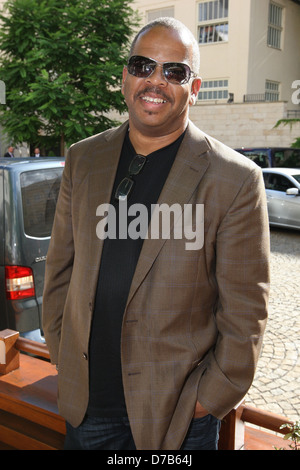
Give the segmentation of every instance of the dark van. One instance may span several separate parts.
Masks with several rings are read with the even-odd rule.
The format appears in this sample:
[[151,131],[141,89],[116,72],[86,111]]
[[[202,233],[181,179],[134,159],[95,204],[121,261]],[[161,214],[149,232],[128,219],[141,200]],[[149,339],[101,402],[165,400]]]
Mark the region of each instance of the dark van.
[[0,159],[0,331],[7,328],[19,331],[21,336],[39,341],[43,341],[41,329],[41,310],[45,268],[45,264],[51,233],[56,205],[64,164],[64,158]]
[[300,148],[271,147],[267,148],[242,148],[236,149],[238,152],[246,156],[255,162],[259,166],[263,168],[274,167],[296,168],[300,168]]

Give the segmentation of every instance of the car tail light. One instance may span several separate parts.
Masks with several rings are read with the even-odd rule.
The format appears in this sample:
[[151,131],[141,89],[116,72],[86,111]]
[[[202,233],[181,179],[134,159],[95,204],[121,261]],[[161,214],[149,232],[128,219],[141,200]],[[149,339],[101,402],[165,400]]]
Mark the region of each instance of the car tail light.
[[29,297],[34,297],[35,295],[34,281],[32,269],[28,267],[14,266],[5,266],[6,290],[6,297],[11,300],[28,298]]

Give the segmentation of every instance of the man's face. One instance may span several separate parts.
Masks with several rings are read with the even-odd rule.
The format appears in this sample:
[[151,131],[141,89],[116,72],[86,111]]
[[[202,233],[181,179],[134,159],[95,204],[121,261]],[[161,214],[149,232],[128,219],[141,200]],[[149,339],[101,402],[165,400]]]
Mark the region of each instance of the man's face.
[[[123,84],[122,89],[129,111],[130,126],[134,128],[145,135],[154,136],[166,135],[178,130],[184,130],[187,123],[189,107],[193,102],[200,88],[201,80],[191,78],[189,82],[183,85],[171,84],[164,78],[162,67],[157,66],[153,74],[147,78],[138,78],[129,74],[125,66],[123,73]],[[157,27],[140,36],[136,44],[132,54],[151,58],[160,63],[169,62],[182,62],[188,64],[192,70],[191,62],[192,52],[192,46],[184,42],[176,32],[161,27]]]

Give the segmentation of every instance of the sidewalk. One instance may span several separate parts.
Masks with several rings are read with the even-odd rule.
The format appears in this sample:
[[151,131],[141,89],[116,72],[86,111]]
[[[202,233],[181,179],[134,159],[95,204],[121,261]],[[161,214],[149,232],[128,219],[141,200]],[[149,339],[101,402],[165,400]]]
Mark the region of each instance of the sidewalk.
[[246,397],[246,402],[261,409],[285,416],[290,420],[295,421],[300,419],[300,288],[299,284],[300,276],[300,232],[276,229],[271,229],[271,289],[270,294],[269,317],[262,350],[254,382]]

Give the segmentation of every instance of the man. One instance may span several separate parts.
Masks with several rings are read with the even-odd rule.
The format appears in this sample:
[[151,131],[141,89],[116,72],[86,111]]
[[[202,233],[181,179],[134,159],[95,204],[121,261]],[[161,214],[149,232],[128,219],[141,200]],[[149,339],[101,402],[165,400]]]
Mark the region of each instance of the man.
[[40,152],[39,148],[35,148],[34,150],[34,154],[33,157],[38,158],[40,157]]
[[4,158],[12,158],[14,157],[13,150],[14,152],[14,147],[10,146],[9,148],[8,146],[8,151],[5,153]]
[[[201,82],[197,75],[199,64],[199,48],[191,33],[181,23],[169,18],[157,20],[143,28],[133,42],[128,63],[124,69],[122,90],[129,110],[129,121],[121,126],[75,144],[70,149],[66,162],[47,261],[43,314],[45,335],[52,361],[58,366],[59,408],[67,423],[66,449],[152,449],[171,450],[216,449],[220,421],[243,397],[252,383],[267,317],[269,232],[264,188],[260,169],[249,160],[204,134],[188,120],[189,106],[195,102]],[[177,214],[164,237],[151,230],[158,208],[174,208],[191,209],[194,232],[178,231]],[[136,236],[144,220],[136,216],[138,209],[152,215],[146,236]],[[198,235],[203,231],[203,242],[188,246],[189,232]],[[197,216],[199,208],[204,208],[204,225]]]

